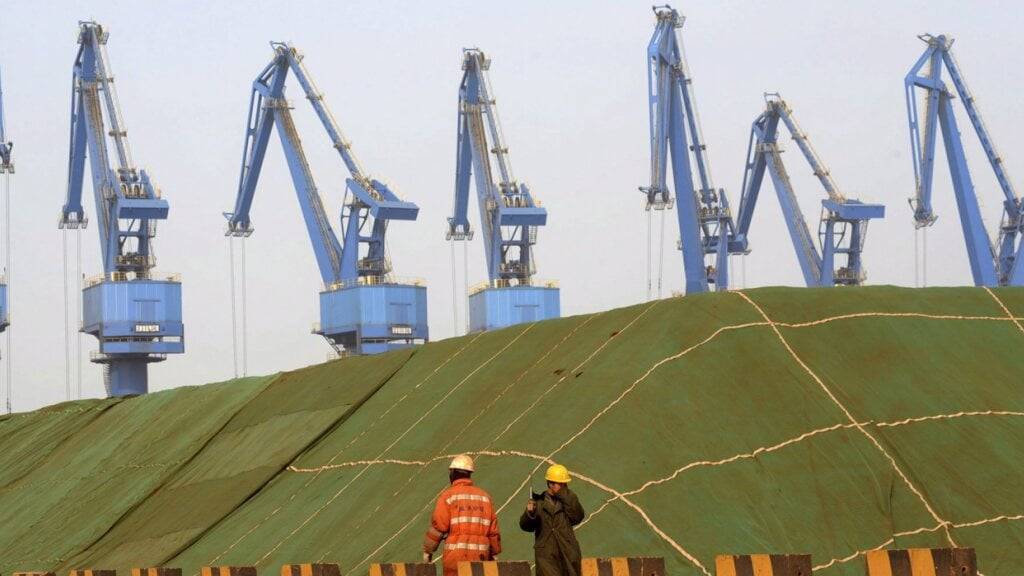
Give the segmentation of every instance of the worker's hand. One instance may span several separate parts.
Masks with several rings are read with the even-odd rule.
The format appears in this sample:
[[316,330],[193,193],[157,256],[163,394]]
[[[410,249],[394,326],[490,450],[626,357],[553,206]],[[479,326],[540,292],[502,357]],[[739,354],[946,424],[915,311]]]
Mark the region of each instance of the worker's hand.
[[536,501],[531,498],[527,503],[526,507],[526,511],[531,515],[535,514],[536,508]]
[[423,563],[430,563],[432,560],[432,554],[427,552],[423,552],[423,558],[422,556]]

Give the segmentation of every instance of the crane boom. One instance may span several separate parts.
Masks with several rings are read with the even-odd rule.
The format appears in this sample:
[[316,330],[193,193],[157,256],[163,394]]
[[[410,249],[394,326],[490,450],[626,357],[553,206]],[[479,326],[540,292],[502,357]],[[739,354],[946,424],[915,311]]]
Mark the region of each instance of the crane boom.
[[[904,78],[913,165],[915,177],[915,195],[909,202],[914,211],[915,227],[931,226],[936,220],[932,205],[933,178],[937,135],[941,131],[974,283],[979,286],[1024,285],[1024,264],[1019,256],[1024,222],[1020,197],[1012,185],[1001,156],[998,152],[960,68],[951,51],[953,39],[944,35],[934,36],[926,34],[919,37],[928,47]],[[1003,195],[1003,212],[994,246],[985,228],[952,102],[958,96],[979,140]],[[924,112],[922,118],[917,99],[919,89],[924,95]],[[951,91],[942,79],[943,68],[947,72],[954,87]]]
[[[646,196],[646,210],[664,210],[676,205],[687,293],[705,292],[714,284],[715,290],[726,290],[728,286],[728,254],[746,252],[746,239],[738,234],[724,189],[716,189],[712,181],[707,151],[698,116],[692,80],[677,31],[682,28],[685,18],[677,11],[666,5],[653,7],[657,23],[647,49],[648,71],[648,102],[650,133],[650,185],[639,188]],[[672,166],[674,199],[667,178],[667,169],[670,162]],[[715,263],[708,265],[704,260],[712,255]]]
[[476,190],[488,271],[488,282],[470,295],[470,331],[493,329],[519,323],[560,316],[559,290],[552,285],[537,286],[534,280],[536,265],[534,253],[538,228],[547,223],[547,212],[534,198],[528,186],[515,178],[506,142],[499,122],[495,98],[488,74],[491,62],[480,49],[464,49],[462,66],[463,74],[459,89],[458,130],[455,190],[452,216],[448,219],[447,240],[469,241],[474,235],[468,217],[469,193],[471,179]]
[[[770,175],[779,200],[787,227],[807,286],[861,285],[865,279],[861,256],[869,219],[884,217],[884,206],[846,198],[796,120],[788,104],[777,94],[767,94],[766,109],[753,122],[748,146],[747,161],[737,219],[739,235],[747,238],[765,172]],[[818,231],[818,247],[798,203],[794,187],[783,162],[778,137],[780,123],[785,126],[827,194],[822,203],[822,214]],[[835,268],[836,255],[846,255],[845,265]]]
[[[323,335],[337,352],[364,354],[381,352],[427,340],[425,288],[417,283],[398,282],[391,275],[391,264],[386,251],[385,238],[389,220],[415,220],[419,209],[414,203],[403,201],[384,183],[366,174],[304,63],[304,56],[288,43],[273,42],[274,57],[253,82],[239,183],[233,212],[227,213],[227,235],[245,237],[254,233],[250,212],[272,129],[276,126],[324,287],[320,294],[321,320],[313,332]],[[343,203],[341,241],[334,231],[285,96],[285,85],[289,72],[295,76],[351,176],[346,181],[346,199]]]
[[[155,262],[153,247],[158,221],[168,218],[169,206],[146,172],[134,165],[106,51],[108,33],[99,23],[79,22],[79,47],[73,68],[68,182],[66,199],[60,215],[59,228],[65,229],[85,228],[88,223],[82,203],[85,163],[88,157],[93,188],[104,274],[87,284],[83,292],[83,332],[94,335],[100,342],[100,351],[92,357],[93,362],[105,365],[105,381],[109,395],[116,396],[145,393],[148,389],[147,364],[164,360],[166,355],[184,352],[184,332],[181,315],[181,283],[174,277],[162,279],[153,277]],[[110,153],[109,142],[114,146],[114,155]]]

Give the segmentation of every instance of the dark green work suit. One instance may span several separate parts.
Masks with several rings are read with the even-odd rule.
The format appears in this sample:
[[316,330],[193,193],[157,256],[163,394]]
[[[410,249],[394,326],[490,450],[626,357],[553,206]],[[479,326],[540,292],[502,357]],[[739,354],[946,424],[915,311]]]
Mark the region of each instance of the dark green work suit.
[[576,495],[565,486],[554,497],[547,492],[542,495],[535,495],[536,508],[533,514],[525,510],[520,519],[521,530],[535,533],[535,546],[536,576],[581,576],[581,550],[572,528],[583,520],[585,513]]

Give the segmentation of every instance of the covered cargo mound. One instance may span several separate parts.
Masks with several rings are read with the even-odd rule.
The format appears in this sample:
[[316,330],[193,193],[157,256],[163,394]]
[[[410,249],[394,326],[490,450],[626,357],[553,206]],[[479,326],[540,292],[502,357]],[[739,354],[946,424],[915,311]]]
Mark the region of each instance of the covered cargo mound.
[[462,451],[477,455],[477,479],[496,499],[507,559],[532,559],[532,536],[518,531],[517,521],[530,489],[540,490],[547,460],[568,465],[588,516],[577,532],[586,556],[662,555],[671,575],[713,574],[716,553],[813,553],[815,572],[826,576],[863,574],[863,552],[880,547],[974,546],[986,576],[1024,573],[1024,354],[1024,289],[921,289],[878,288],[764,289],[668,299],[591,315],[558,319],[449,340],[379,356],[346,359],[278,375],[158,393],[138,398],[69,403],[0,419],[0,571],[178,565],[190,576],[207,564],[255,565],[268,575],[289,562],[339,562],[343,575],[365,574],[371,561],[416,561],[435,495],[445,486],[448,458]]

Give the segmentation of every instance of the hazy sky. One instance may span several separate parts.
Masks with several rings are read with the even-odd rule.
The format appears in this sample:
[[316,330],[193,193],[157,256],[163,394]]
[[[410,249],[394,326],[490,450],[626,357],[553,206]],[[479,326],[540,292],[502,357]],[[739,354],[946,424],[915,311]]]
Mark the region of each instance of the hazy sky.
[[[71,66],[76,50],[77,20],[95,18],[111,31],[108,49],[135,158],[162,189],[172,209],[156,240],[158,270],[183,274],[187,353],[149,368],[152,391],[232,377],[228,250],[222,214],[234,205],[250,83],[272,56],[269,40],[291,41],[307,55],[306,61],[367,171],[421,207],[418,221],[390,227],[390,249],[397,275],[427,279],[432,338],[448,338],[453,332],[451,262],[444,232],[453,192],[457,92],[462,47],[480,47],[492,58],[491,77],[514,168],[550,211],[538,245],[539,277],[561,282],[563,315],[579,314],[635,303],[645,299],[646,219],[638,186],[646,183],[648,168],[645,49],[654,24],[649,2],[403,2],[299,1],[51,2],[5,0],[0,11],[0,54],[9,136],[14,140],[17,168],[13,223],[14,408],[20,412],[65,399],[61,239],[56,220],[65,195]],[[914,234],[906,199],[914,192],[901,79],[926,46],[915,35],[947,33],[958,39],[954,49],[1012,176],[1024,173],[1024,148],[1012,138],[1024,130],[1020,92],[1024,84],[1023,15],[1014,2],[815,2],[693,2],[675,5],[688,17],[683,32],[715,179],[737,206],[750,123],[763,107],[763,91],[781,91],[847,196],[888,204],[888,217],[870,226],[865,259],[871,284],[913,285]],[[252,211],[256,232],[247,242],[249,374],[269,373],[325,360],[330,348],[311,332],[320,281],[277,136],[273,137]],[[752,253],[746,260],[747,286],[803,284],[772,188],[767,180],[751,232]],[[929,233],[929,284],[969,284],[971,279],[945,164],[938,167],[935,204],[939,220]],[[318,181],[336,219],[346,172],[293,79],[289,94]],[[990,230],[998,222],[1001,196],[973,135],[968,138],[970,159]],[[822,192],[792,144],[786,158],[809,222],[817,223]],[[674,211],[665,222],[665,295],[683,286]],[[83,273],[101,272],[95,226],[82,233]],[[100,368],[85,361],[83,396],[102,396]],[[485,280],[481,238],[470,246],[470,283]],[[94,338],[82,335],[83,356],[97,347]]]

